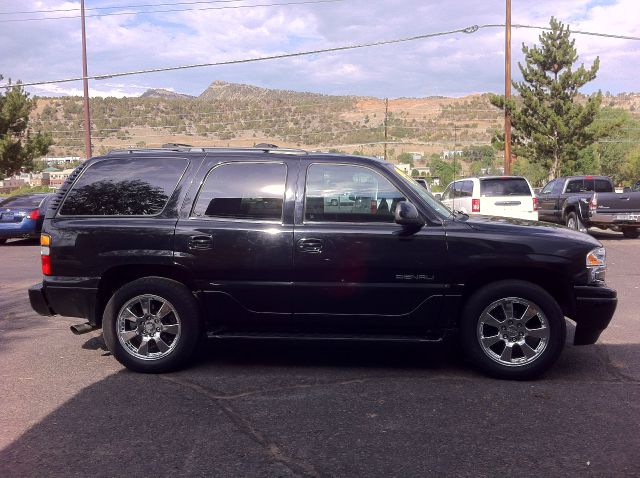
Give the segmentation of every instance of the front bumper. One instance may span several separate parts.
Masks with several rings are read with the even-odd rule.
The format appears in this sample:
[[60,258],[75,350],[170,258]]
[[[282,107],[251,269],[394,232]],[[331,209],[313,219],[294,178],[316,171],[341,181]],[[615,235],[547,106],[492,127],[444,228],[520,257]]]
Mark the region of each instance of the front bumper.
[[575,311],[572,318],[576,323],[576,330],[574,340],[574,345],[585,345],[594,344],[598,339],[600,335],[609,324],[613,316],[617,306],[617,292],[613,289],[597,286],[574,286],[575,307]]

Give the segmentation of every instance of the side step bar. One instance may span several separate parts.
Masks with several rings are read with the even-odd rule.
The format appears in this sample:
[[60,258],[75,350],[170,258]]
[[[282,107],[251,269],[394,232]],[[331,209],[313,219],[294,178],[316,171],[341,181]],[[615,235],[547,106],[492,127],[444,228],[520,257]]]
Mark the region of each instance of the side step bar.
[[321,341],[370,341],[385,342],[414,343],[427,342],[434,343],[443,341],[443,336],[433,337],[413,335],[367,335],[363,334],[359,335],[341,335],[326,333],[294,333],[252,332],[213,331],[207,333],[207,338],[220,339],[247,339],[270,340],[298,340]]

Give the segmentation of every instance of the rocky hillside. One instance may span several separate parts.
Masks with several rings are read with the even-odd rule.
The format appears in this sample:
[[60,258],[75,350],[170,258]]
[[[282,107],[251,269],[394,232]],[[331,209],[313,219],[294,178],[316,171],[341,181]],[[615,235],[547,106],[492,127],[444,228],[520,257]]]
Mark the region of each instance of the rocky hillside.
[[[214,81],[201,95],[195,97],[160,89],[149,90],[139,97],[117,98],[95,98],[91,100],[92,136],[96,153],[119,147],[142,146],[157,146],[167,142],[222,146],[248,146],[262,142],[314,149],[338,149],[349,152],[361,151],[367,154],[381,154],[384,137],[385,101],[378,98],[328,95],[261,88],[255,86]],[[457,98],[430,97],[393,99],[388,102],[388,140],[396,143],[389,146],[395,155],[408,151],[430,153],[489,143],[493,132],[502,126],[502,113],[490,105],[488,93]],[[31,119],[33,126],[37,129],[51,132],[55,140],[53,155],[83,155],[82,100],[78,97],[40,98]],[[603,106],[619,107],[640,115],[640,94],[625,94],[616,96],[605,96]]]

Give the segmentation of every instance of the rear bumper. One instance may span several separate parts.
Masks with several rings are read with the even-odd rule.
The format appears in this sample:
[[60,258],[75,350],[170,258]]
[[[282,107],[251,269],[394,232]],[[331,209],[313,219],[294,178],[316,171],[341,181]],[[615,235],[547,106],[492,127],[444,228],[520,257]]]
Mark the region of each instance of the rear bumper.
[[633,211],[626,213],[602,213],[596,212],[591,214],[587,221],[593,224],[618,225],[640,226],[640,211]]
[[96,308],[97,296],[98,289],[93,278],[65,278],[47,277],[43,283],[37,284],[29,288],[29,296],[32,309],[41,315],[48,316],[57,315],[84,318],[93,326],[99,326],[101,321]]
[[56,314],[51,307],[50,307],[44,292],[44,288],[42,282],[32,286],[28,289],[29,298],[32,309],[40,315],[47,316],[51,316]]
[[604,329],[608,326],[613,316],[617,306],[617,292],[613,289],[605,287],[589,286],[574,286],[575,306],[575,311],[571,319],[575,321],[577,325],[574,340],[574,345],[586,345],[595,343]]
[[28,237],[37,237],[39,233],[36,226],[36,221],[30,220],[23,220],[22,222],[16,223],[0,223],[0,238],[6,239]]

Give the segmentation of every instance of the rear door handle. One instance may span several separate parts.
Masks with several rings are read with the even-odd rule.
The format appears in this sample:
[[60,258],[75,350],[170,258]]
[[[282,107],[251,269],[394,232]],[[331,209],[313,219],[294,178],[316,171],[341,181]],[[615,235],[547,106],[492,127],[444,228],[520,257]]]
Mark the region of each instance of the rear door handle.
[[214,244],[213,241],[213,237],[210,235],[199,235],[190,237],[188,247],[193,250],[208,250],[213,249]]
[[300,252],[311,253],[322,253],[324,246],[324,241],[320,239],[312,238],[302,239],[297,242],[297,247]]

